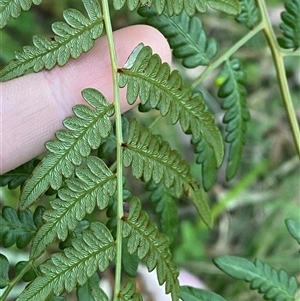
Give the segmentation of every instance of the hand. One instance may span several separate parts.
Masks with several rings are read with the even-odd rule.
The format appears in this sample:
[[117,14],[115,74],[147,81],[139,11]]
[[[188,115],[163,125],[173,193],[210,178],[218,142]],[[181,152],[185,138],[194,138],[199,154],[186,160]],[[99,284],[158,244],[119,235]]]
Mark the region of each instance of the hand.
[[[56,67],[49,71],[44,71],[27,75],[1,84],[0,89],[1,97],[0,164],[0,175],[26,162],[40,154],[45,150],[44,143],[49,140],[54,138],[54,131],[63,128],[62,121],[68,116],[72,115],[72,107],[76,104],[85,103],[81,95],[81,89],[92,87],[102,92],[109,102],[113,100],[112,78],[109,53],[106,37],[102,37],[97,40],[93,49],[76,60],[71,60],[63,67]],[[144,25],[135,25],[116,31],[114,36],[119,66],[122,67],[135,46],[141,42],[152,47],[154,53],[158,53],[164,61],[170,63],[171,59],[170,49],[164,37],[154,28]],[[122,111],[130,109],[125,99],[125,90],[121,89]]]

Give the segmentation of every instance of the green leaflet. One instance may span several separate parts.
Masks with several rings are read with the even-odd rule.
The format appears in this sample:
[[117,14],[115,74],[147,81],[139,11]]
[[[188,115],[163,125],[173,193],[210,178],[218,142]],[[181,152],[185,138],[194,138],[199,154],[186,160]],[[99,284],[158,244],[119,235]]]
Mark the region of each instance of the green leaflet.
[[264,299],[276,301],[293,301],[297,288],[297,282],[295,277],[288,277],[287,273],[282,269],[278,271],[257,259],[253,263],[246,259],[233,256],[221,256],[214,260],[215,265],[220,269],[232,277],[243,280],[250,283],[250,288],[254,290],[257,289],[260,293],[264,294]]
[[179,223],[177,204],[176,199],[172,190],[174,189],[168,189],[161,183],[156,185],[153,181],[149,181],[146,186],[146,190],[151,192],[150,196],[150,200],[155,206],[155,211],[159,217],[162,232],[168,236],[171,246],[175,242],[178,235]]
[[289,232],[294,239],[300,244],[300,222],[296,220],[290,218],[285,220],[286,226]]
[[118,10],[120,9],[127,3],[129,10],[133,10],[139,7],[144,6],[149,6],[153,5],[157,14],[162,14],[164,9],[170,17],[175,14],[177,15],[184,10],[190,16],[194,15],[196,11],[202,12],[202,13],[206,11],[207,5],[214,9],[222,11],[228,14],[235,15],[239,13],[239,4],[238,0],[191,0],[187,1],[183,0],[113,0],[114,7]]
[[211,291],[200,289],[194,287],[184,286],[180,286],[180,297],[182,301],[226,301],[224,298],[217,294]]
[[283,37],[278,38],[278,42],[281,47],[287,49],[292,49],[297,50],[300,46],[300,4],[299,0],[286,0],[284,5],[286,10],[281,13],[281,18],[283,22],[280,24],[280,28],[283,32]]
[[139,53],[133,52],[136,57],[135,61],[130,69],[123,68],[119,69],[120,76],[119,83],[120,87],[127,85],[127,101],[132,105],[139,95],[142,105],[148,103],[153,108],[159,109],[162,116],[170,116],[172,123],[179,122],[184,132],[192,133],[193,137],[198,140],[202,137],[205,139],[214,152],[218,166],[221,164],[223,157],[223,144],[220,132],[214,123],[214,119],[210,112],[207,111],[205,103],[200,93],[194,94],[191,85],[183,82],[182,78],[178,71],[174,71],[170,72],[170,66],[166,63],[162,63],[158,55],[153,55],[150,47],[146,46],[141,49]]
[[22,10],[27,11],[31,8],[32,4],[38,5],[43,1],[41,0],[1,0],[0,7],[0,27],[1,29],[6,26],[10,18],[11,17],[16,18],[20,15]]
[[226,62],[222,70],[216,80],[220,87],[218,92],[218,96],[224,99],[222,105],[222,109],[227,110],[223,118],[223,122],[227,124],[226,128],[227,134],[225,138],[225,141],[230,144],[226,174],[227,181],[233,178],[239,168],[242,155],[242,148],[245,141],[245,135],[247,127],[247,123],[250,119],[250,114],[247,107],[246,98],[247,93],[245,88],[242,84],[245,78],[245,74],[242,70],[240,62],[238,59],[233,59]]
[[108,168],[102,160],[96,157],[88,157],[86,161],[87,168],[78,168],[75,173],[77,178],[66,180],[66,187],[58,191],[59,198],[54,200],[50,203],[52,210],[47,210],[44,214],[44,218],[46,222],[39,230],[34,238],[31,250],[30,257],[37,258],[47,245],[53,241],[56,236],[61,240],[65,240],[68,234],[68,230],[74,230],[79,221],[94,210],[96,204],[101,211],[108,206],[109,198],[116,192],[116,181],[115,176]]
[[83,286],[79,286],[77,289],[77,295],[78,301],[109,301],[108,297],[100,287],[99,284],[99,278],[97,274],[97,273],[90,278],[88,280]]
[[34,169],[40,161],[41,160],[35,159],[33,159],[18,167],[2,175],[0,175],[0,186],[4,186],[8,185],[9,190],[10,189],[14,189],[21,185],[23,185],[25,181],[29,178]]
[[240,4],[241,10],[240,14],[236,17],[236,21],[243,24],[249,29],[252,30],[259,20],[259,13],[254,0],[239,0]]
[[142,297],[140,294],[136,293],[136,285],[134,281],[130,279],[126,281],[125,285],[118,295],[118,300],[121,301],[143,301]]
[[81,286],[85,284],[89,278],[93,276],[97,270],[104,271],[115,258],[115,243],[109,230],[101,222],[95,222],[90,224],[90,230],[85,230],[81,238],[73,239],[71,248],[66,248],[63,253],[57,253],[51,256],[50,260],[40,266],[42,276],[37,277],[20,295],[17,300],[20,301],[30,301],[35,300],[44,301],[52,293],[59,296],[63,291],[71,292],[77,284]]
[[216,40],[212,38],[208,39],[202,27],[201,20],[197,17],[190,17],[183,11],[177,16],[169,17],[167,13],[163,11],[162,15],[158,16],[153,8],[142,7],[137,11],[140,15],[147,18],[146,23],[156,28],[167,38],[171,48],[173,49],[173,55],[177,58],[182,59],[183,66],[187,68],[193,68],[202,65],[209,65],[211,59],[217,54],[217,44]]
[[22,249],[26,247],[29,244],[36,233],[38,227],[43,223],[42,216],[44,211],[44,207],[37,207],[33,214],[29,209],[23,210],[18,211],[13,208],[4,205],[0,214],[0,239],[1,245],[7,248],[16,243],[17,248]]
[[169,144],[165,141],[161,141],[157,136],[151,134],[150,130],[140,128],[140,127],[137,121],[133,119],[129,122],[128,139],[126,143],[124,143],[123,158],[124,166],[126,167],[131,166],[134,177],[141,178],[146,182],[153,180],[156,185],[161,182],[168,188],[173,187],[175,197],[180,197],[183,192],[189,197],[198,210],[205,223],[210,227],[212,226],[212,221],[209,207],[203,193],[201,193],[197,183],[190,172],[189,164],[181,158],[180,154],[176,151],[171,149]]
[[62,67],[71,58],[77,58],[84,52],[86,52],[92,48],[94,44],[94,40],[98,38],[102,33],[103,29],[103,23],[100,5],[97,0],[82,0],[89,18],[85,17],[82,13],[74,9],[67,9],[63,14],[66,23],[62,22],[56,22],[52,25],[52,29],[55,34],[53,41],[51,41],[42,36],[33,36],[33,46],[25,46],[22,52],[17,52],[14,60],[10,61],[0,72],[0,78],[2,82],[22,75],[32,68],[36,73],[44,68],[51,69],[57,64]]
[[72,108],[76,116],[69,117],[64,120],[64,126],[69,130],[60,130],[56,132],[57,140],[47,142],[46,147],[51,153],[46,156],[36,168],[31,176],[26,183],[22,191],[20,204],[22,209],[29,206],[34,202],[47,190],[49,186],[56,190],[60,188],[62,184],[62,177],[70,178],[74,171],[74,165],[80,165],[83,157],[87,157],[90,153],[91,149],[95,149],[100,145],[102,138],[106,138],[109,134],[111,130],[111,123],[109,117],[113,115],[113,105],[108,103],[100,92],[91,88],[82,91],[82,96],[94,109],[84,105],[76,105]]
[[0,253],[0,268],[1,266],[0,273],[0,289],[2,289],[6,287],[9,283],[9,274],[8,276],[9,270],[9,263],[8,259],[4,255]]
[[179,293],[178,270],[172,262],[169,247],[168,237],[158,232],[155,224],[151,223],[146,212],[141,210],[141,204],[138,198],[135,197],[130,200],[129,216],[123,218],[123,236],[128,238],[128,242],[127,246],[130,254],[137,252],[139,258],[145,262],[149,271],[156,269],[159,285],[166,283],[166,293],[171,293],[172,300],[179,300]]

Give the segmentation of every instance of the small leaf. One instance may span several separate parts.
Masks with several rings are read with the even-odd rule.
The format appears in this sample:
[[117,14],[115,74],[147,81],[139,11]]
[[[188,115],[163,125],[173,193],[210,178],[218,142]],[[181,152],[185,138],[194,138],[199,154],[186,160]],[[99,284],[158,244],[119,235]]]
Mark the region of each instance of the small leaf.
[[234,177],[240,165],[242,157],[242,148],[245,141],[245,136],[247,128],[247,123],[250,119],[250,114],[247,105],[246,99],[247,93],[243,83],[245,78],[245,74],[238,59],[233,59],[226,62],[222,70],[218,76],[217,79],[221,85],[218,92],[218,96],[224,99],[222,105],[222,109],[226,110],[225,114],[222,121],[227,124],[226,128],[227,134],[224,140],[230,145],[229,147],[228,162],[226,172],[226,179],[229,181]]
[[7,248],[11,246],[16,243],[17,248],[22,249],[26,247],[30,243],[36,232],[40,222],[44,209],[43,207],[37,207],[34,215],[29,209],[23,210],[18,211],[10,207],[4,206],[0,215],[0,240],[2,245]]
[[239,0],[240,4],[241,10],[240,14],[236,17],[236,21],[243,24],[249,29],[252,30],[259,20],[259,13],[254,0]]
[[41,160],[34,159],[2,175],[0,175],[0,186],[4,186],[8,185],[9,190],[10,189],[14,189],[24,184],[24,183],[29,177],[34,169],[40,161]]
[[131,279],[129,279],[125,284],[125,285],[119,293],[118,296],[118,301],[143,301],[142,296],[136,292],[136,287],[135,282]]
[[207,290],[199,289],[194,287],[184,286],[180,286],[180,299],[183,301],[226,301],[226,299],[215,293]]
[[295,238],[299,245],[300,243],[300,222],[296,220],[292,219],[287,219],[285,220],[286,226],[287,228],[292,237]]
[[116,192],[116,181],[115,176],[108,168],[102,160],[96,157],[91,156],[86,159],[86,167],[77,169],[75,173],[77,178],[66,180],[66,187],[58,191],[59,199],[56,199],[51,202],[51,210],[47,210],[44,214],[45,224],[39,230],[34,238],[30,254],[30,257],[37,258],[47,245],[53,241],[56,236],[64,241],[67,238],[68,230],[74,230],[77,225],[86,215],[91,213],[94,209],[96,204],[101,211],[108,206],[109,198]]
[[138,13],[142,16],[147,18],[146,23],[156,28],[167,38],[171,48],[173,49],[173,55],[177,58],[182,59],[183,66],[187,68],[193,68],[202,65],[209,65],[211,59],[217,54],[217,44],[216,40],[212,38],[208,39],[203,29],[201,20],[197,17],[190,17],[183,11],[177,16],[169,17],[167,13],[163,11],[162,15],[158,16],[153,8],[143,7],[138,10]]
[[146,212],[141,210],[141,204],[138,198],[132,198],[130,201],[130,206],[128,218],[123,217],[123,236],[128,238],[127,248],[130,254],[137,252],[138,257],[146,263],[149,272],[156,268],[158,281],[160,285],[166,282],[166,293],[171,293],[172,299],[177,301],[179,298],[179,292],[178,271],[174,264],[172,263],[168,240],[168,237],[158,232],[155,224],[151,223]]
[[[37,274],[35,270],[31,268],[23,275],[22,280],[25,282],[30,282],[34,280],[37,276]],[[20,274],[20,273],[22,270],[28,263],[27,261],[20,261],[16,264],[15,269],[15,271],[16,275]]]
[[297,288],[297,282],[295,277],[288,277],[287,273],[282,269],[278,271],[257,259],[253,263],[246,259],[233,256],[221,256],[213,260],[215,265],[220,269],[229,275],[235,278],[250,282],[250,289],[257,289],[260,293],[264,294],[264,299],[276,301],[293,301]]
[[5,27],[11,17],[16,18],[20,15],[22,10],[27,11],[31,8],[32,4],[38,5],[43,1],[41,0],[2,0],[0,4],[0,27],[1,29]]
[[79,286],[76,293],[77,295],[78,301],[109,301],[109,299],[102,289],[100,288],[99,283],[99,278],[97,274],[97,273],[88,279],[88,280],[83,286]]
[[0,289],[1,289],[5,288],[8,284],[9,282],[9,274],[8,276],[9,270],[9,263],[8,259],[4,255],[0,253]]
[[109,117],[114,114],[113,105],[108,103],[102,94],[99,91],[89,88],[82,91],[82,96],[88,103],[90,107],[83,105],[76,105],[72,108],[76,116],[69,117],[64,120],[64,125],[68,130],[60,130],[56,132],[57,140],[47,142],[46,147],[51,153],[44,157],[31,176],[26,182],[22,191],[20,204],[21,208],[26,208],[36,201],[50,186],[57,191],[62,185],[63,177],[69,178],[74,173],[74,165],[80,165],[83,158],[88,156],[92,149],[98,149],[102,139],[107,137],[111,130],[111,123]]
[[50,260],[42,264],[40,268],[42,275],[36,278],[20,295],[16,301],[28,301],[37,300],[42,301],[46,300],[51,293],[58,295],[65,291],[70,293],[76,285],[83,286],[91,276],[95,274],[96,270],[104,271],[115,258],[116,253],[114,240],[109,230],[101,222],[93,222],[90,226],[90,230],[85,230],[81,238],[73,239],[71,248],[66,248],[63,253],[57,253],[52,255]]
[[[55,35],[52,41],[42,36],[33,36],[33,46],[25,46],[22,52],[17,52],[14,60],[11,60],[0,72],[0,77],[1,81],[6,81],[25,74],[29,69],[38,72],[44,68],[48,70],[53,68],[55,65],[64,66],[70,58],[78,58],[82,53],[86,52],[92,48],[94,44],[94,40],[98,38],[102,33],[103,29],[103,21],[100,4],[97,0],[82,0],[87,11],[89,18],[87,18],[81,13],[74,9],[68,9],[62,13],[66,22],[56,22],[52,25],[52,29]],[[42,2],[38,0],[34,2]],[[13,0],[12,3],[17,1]],[[27,0],[21,0],[24,2]]]
[[297,50],[300,46],[300,4],[299,0],[286,0],[284,4],[286,11],[281,13],[281,18],[283,22],[280,24],[280,28],[283,32],[283,37],[278,38],[278,42],[281,47],[286,49],[290,49]]

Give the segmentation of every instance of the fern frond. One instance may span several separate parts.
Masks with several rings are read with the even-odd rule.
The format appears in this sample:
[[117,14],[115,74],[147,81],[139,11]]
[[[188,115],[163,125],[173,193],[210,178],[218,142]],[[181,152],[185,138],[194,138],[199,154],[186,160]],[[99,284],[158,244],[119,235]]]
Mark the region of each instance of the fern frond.
[[247,127],[247,123],[250,119],[250,114],[247,105],[246,99],[247,93],[245,87],[242,85],[245,78],[245,74],[242,69],[239,59],[233,59],[226,62],[216,81],[220,86],[218,93],[218,96],[224,99],[222,105],[222,109],[227,110],[222,121],[227,124],[226,128],[227,134],[225,138],[225,141],[230,144],[226,174],[227,181],[228,180],[232,179],[236,173],[240,165],[242,154],[242,148],[245,141],[245,135]]
[[284,5],[286,10],[281,13],[281,18],[283,22],[280,24],[280,28],[283,32],[283,37],[278,38],[278,42],[281,47],[287,49],[292,49],[297,50],[300,46],[300,2],[297,0],[286,0]]
[[109,301],[109,299],[103,290],[100,288],[99,283],[99,278],[97,274],[97,273],[90,278],[88,280],[83,286],[79,286],[76,293],[77,295],[78,301]]
[[91,88],[82,91],[82,96],[94,109],[84,105],[74,105],[73,110],[76,116],[66,118],[63,123],[68,130],[60,130],[56,132],[57,140],[47,142],[46,147],[51,153],[44,157],[40,164],[37,166],[32,175],[25,184],[22,192],[20,204],[22,209],[29,206],[34,202],[51,186],[53,189],[58,190],[62,184],[62,177],[70,177],[74,171],[74,165],[80,165],[83,157],[87,157],[90,153],[91,149],[96,149],[100,144],[102,139],[108,136],[111,129],[111,123],[109,117],[114,113],[113,105],[108,103],[100,92]]
[[42,222],[42,215],[44,211],[44,207],[37,207],[34,213],[27,209],[18,211],[11,207],[5,206],[0,214],[0,239],[1,245],[7,248],[16,243],[17,248],[22,249],[26,247],[30,242],[34,236],[38,228]]
[[138,198],[131,198],[130,203],[129,216],[123,218],[123,236],[128,238],[127,248],[131,254],[137,252],[139,258],[145,262],[149,271],[153,271],[156,267],[158,281],[160,285],[166,282],[166,293],[171,293],[172,300],[179,300],[179,292],[178,271],[174,264],[172,263],[170,254],[168,238],[164,235],[158,232],[155,224],[151,223],[146,212],[141,210],[141,204]]
[[153,5],[157,14],[160,15],[163,13],[164,9],[169,16],[176,15],[180,13],[184,10],[190,16],[194,15],[198,11],[203,13],[207,10],[207,5],[214,9],[222,11],[228,14],[234,15],[238,14],[240,9],[238,0],[191,0],[187,1],[169,0],[113,0],[114,8],[117,10],[121,9],[127,2],[128,9],[133,10],[142,6],[149,6]]
[[252,30],[259,20],[259,12],[255,4],[255,1],[253,0],[239,0],[240,4],[241,10],[240,14],[236,17],[236,21],[243,24],[244,25],[249,29]]
[[173,55],[177,58],[182,60],[182,65],[187,68],[193,68],[202,65],[209,65],[211,59],[217,54],[217,43],[215,39],[211,38],[207,38],[205,31],[203,29],[201,20],[197,17],[190,17],[183,11],[177,16],[169,17],[167,13],[163,12],[159,17],[152,6],[151,8],[143,7],[138,10],[139,15],[147,18],[146,23],[158,29],[167,39],[173,51]]
[[2,175],[0,175],[0,186],[4,186],[8,185],[9,190],[10,189],[14,189],[24,184],[24,183],[29,177],[33,171],[34,169],[40,161],[41,160],[35,159],[33,159],[14,169]]
[[118,300],[121,301],[143,301],[142,296],[136,292],[136,285],[134,281],[130,279],[125,283],[125,285],[118,295]]
[[0,289],[2,289],[6,287],[9,283],[9,262],[6,256],[0,253],[0,268],[1,266],[0,273]]
[[20,295],[17,300],[20,301],[29,301],[36,300],[43,301],[52,293],[59,295],[64,291],[70,292],[77,284],[83,286],[87,281],[87,280],[95,274],[96,270],[104,271],[115,258],[115,242],[109,230],[100,222],[95,222],[90,224],[90,230],[85,230],[82,235],[82,237],[72,240],[72,248],[66,248],[63,253],[57,253],[51,256],[51,260],[41,265],[40,269],[43,274],[34,280]]
[[300,244],[300,221],[289,218],[290,219],[286,219],[285,222],[287,228],[292,237]]
[[176,200],[174,194],[173,189],[168,189],[162,184],[155,184],[152,180],[146,184],[146,190],[151,192],[150,196],[149,198],[151,202],[155,204],[155,213],[159,216],[161,228],[162,232],[168,236],[171,246],[177,238],[179,227],[179,221]]
[[146,23],[156,28],[167,38],[171,48],[173,49],[173,55],[177,58],[182,60],[182,65],[187,68],[194,68],[198,66],[206,66],[210,64],[210,60],[217,54],[217,44],[216,40],[212,38],[208,39],[202,27],[201,20],[197,17],[190,17],[183,11],[177,16],[170,17],[164,12],[159,17],[153,8],[142,7],[137,11],[140,15],[147,18]]
[[11,17],[16,18],[20,15],[22,10],[27,11],[31,8],[32,4],[38,5],[43,1],[41,0],[1,0],[0,5],[0,29],[4,28],[7,24],[9,20]]
[[127,142],[123,144],[123,158],[124,166],[127,167],[131,166],[134,177],[141,178],[147,182],[152,179],[157,184],[161,182],[168,188],[174,187],[174,194],[177,198],[181,196],[183,192],[191,199],[206,224],[210,227],[212,226],[210,211],[207,201],[201,193],[197,183],[190,172],[189,164],[181,158],[180,154],[176,150],[171,150],[170,146],[166,141],[162,141],[156,136],[151,134],[151,132],[147,129],[141,129],[137,121],[133,119],[129,122],[128,138]]
[[103,18],[102,18],[100,5],[97,0],[83,0],[84,5],[88,15],[88,19],[80,12],[74,9],[68,9],[62,13],[66,22],[56,22],[52,25],[52,29],[55,34],[53,42],[42,36],[33,36],[33,46],[25,46],[22,52],[17,52],[14,60],[10,61],[0,72],[0,78],[2,82],[22,75],[32,68],[36,73],[44,68],[51,69],[57,64],[62,67],[71,58],[77,58],[84,52],[86,52],[92,48],[94,44],[94,40],[98,38],[102,33],[103,29]]
[[34,238],[31,250],[30,257],[37,258],[44,249],[50,243],[57,237],[62,240],[66,239],[68,234],[68,230],[74,230],[77,224],[88,214],[92,212],[97,204],[98,208],[102,210],[107,207],[110,197],[116,192],[116,181],[115,176],[108,168],[102,160],[96,157],[88,157],[86,162],[87,167],[75,169],[76,178],[72,179],[66,180],[66,187],[58,191],[58,199],[54,200],[50,203],[52,209],[45,212],[43,216],[46,222],[38,231]]
[[182,78],[178,71],[174,71],[170,72],[170,66],[166,63],[162,63],[158,55],[152,55],[152,50],[149,46],[142,47],[139,45],[132,53],[127,62],[124,68],[119,69],[120,76],[119,83],[120,87],[127,85],[127,101],[132,105],[139,95],[142,104],[148,103],[153,108],[159,109],[162,116],[170,116],[172,123],[179,122],[184,132],[192,133],[194,139],[205,139],[214,152],[218,166],[221,164],[223,157],[223,144],[220,132],[216,126],[212,114],[208,111],[200,93],[194,94],[191,85],[183,82]]
[[254,290],[257,289],[260,293],[264,294],[264,299],[276,301],[293,301],[297,288],[297,282],[295,277],[288,277],[287,273],[282,269],[278,271],[257,259],[253,263],[246,259],[233,256],[222,256],[213,260],[217,267],[232,277],[243,280],[250,283],[250,288]]

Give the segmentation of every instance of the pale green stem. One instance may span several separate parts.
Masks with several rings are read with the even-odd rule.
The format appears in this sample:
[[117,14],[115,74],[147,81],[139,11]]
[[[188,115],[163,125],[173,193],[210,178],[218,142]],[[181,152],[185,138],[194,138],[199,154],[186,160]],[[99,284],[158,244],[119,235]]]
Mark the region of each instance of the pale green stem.
[[199,84],[215,69],[228,59],[241,47],[258,33],[264,28],[264,24],[265,23],[261,22],[257,25],[242,38],[229,49],[222,55],[210,65],[206,68],[204,72],[191,84],[194,88]]
[[19,273],[13,280],[9,282],[9,285],[8,285],[0,298],[0,301],[5,301],[11,291],[15,286],[22,278],[26,272],[30,269],[32,265],[34,260],[32,259],[27,263]]
[[284,61],[283,57],[284,57],[283,53],[285,54],[288,52],[282,52],[277,42],[277,40],[273,30],[267,10],[266,5],[264,0],[257,0],[257,3],[262,15],[262,19],[264,23],[263,31],[269,45],[272,55],[274,64],[276,69],[277,77],[281,94],[288,118],[294,139],[295,145],[299,157],[300,159],[300,132],[299,127],[290,94],[287,80],[285,70]]
[[123,167],[122,162],[122,145],[123,141],[122,132],[121,107],[120,102],[120,97],[118,83],[118,65],[114,42],[109,9],[108,0],[102,0],[102,6],[105,26],[108,42],[111,61],[113,81],[114,101],[115,114],[116,128],[117,152],[117,220],[116,243],[116,263],[115,276],[114,299],[112,300],[117,301],[120,290],[121,280],[121,275],[122,245],[122,220],[124,212],[123,211],[123,192],[122,171]]

